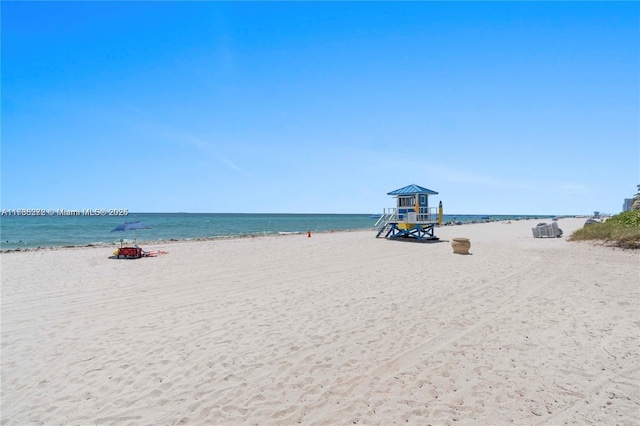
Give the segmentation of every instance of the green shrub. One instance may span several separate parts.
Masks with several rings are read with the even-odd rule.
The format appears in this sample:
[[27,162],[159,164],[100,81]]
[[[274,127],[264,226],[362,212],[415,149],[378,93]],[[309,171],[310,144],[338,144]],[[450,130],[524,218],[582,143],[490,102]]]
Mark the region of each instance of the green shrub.
[[590,240],[601,241],[607,244],[619,247],[633,249],[640,249],[640,211],[629,211],[614,216],[602,223],[598,224],[588,225],[576,231],[569,237],[569,241],[579,241]]
[[640,210],[634,210],[630,211],[624,212],[610,218],[607,222],[610,221],[626,226],[640,228]]

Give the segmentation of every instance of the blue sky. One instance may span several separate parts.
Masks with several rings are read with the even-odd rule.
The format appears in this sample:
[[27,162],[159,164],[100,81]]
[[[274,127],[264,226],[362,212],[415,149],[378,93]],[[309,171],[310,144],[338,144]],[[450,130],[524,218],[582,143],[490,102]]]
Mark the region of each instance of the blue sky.
[[617,214],[640,182],[640,4],[636,2],[409,2],[403,3],[281,2],[2,2],[2,159],[2,208],[121,208],[145,212],[227,212],[374,213],[394,204],[386,193],[412,183],[438,191],[431,203],[443,202],[447,214],[588,214],[596,210]]

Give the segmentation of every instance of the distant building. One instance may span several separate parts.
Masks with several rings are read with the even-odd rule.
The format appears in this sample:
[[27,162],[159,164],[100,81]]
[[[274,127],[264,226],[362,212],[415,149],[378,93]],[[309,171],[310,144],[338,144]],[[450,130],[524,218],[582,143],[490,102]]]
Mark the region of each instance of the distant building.
[[622,212],[626,212],[631,210],[632,202],[633,204],[633,199],[625,199],[624,201],[623,208]]

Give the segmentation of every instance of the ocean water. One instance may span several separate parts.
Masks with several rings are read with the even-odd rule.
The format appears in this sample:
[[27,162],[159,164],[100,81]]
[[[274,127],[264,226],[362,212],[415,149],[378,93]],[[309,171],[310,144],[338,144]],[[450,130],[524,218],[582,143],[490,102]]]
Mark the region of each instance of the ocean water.
[[[170,240],[184,240],[202,238],[212,238],[257,235],[336,231],[374,229],[377,218],[371,218],[369,214],[262,214],[194,213],[131,213],[126,216],[0,216],[0,250],[23,248],[95,245],[117,243],[122,239],[127,243],[137,239],[138,243]],[[444,222],[471,222],[491,220],[508,220],[533,217],[548,218],[553,216],[500,215],[444,215]],[[141,221],[152,228],[133,231],[111,232],[111,230],[128,221]]]

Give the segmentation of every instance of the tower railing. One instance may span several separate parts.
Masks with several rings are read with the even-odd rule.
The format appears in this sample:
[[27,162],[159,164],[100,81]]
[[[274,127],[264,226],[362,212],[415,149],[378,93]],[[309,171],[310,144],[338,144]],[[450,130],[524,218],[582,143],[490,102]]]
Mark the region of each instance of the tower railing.
[[388,223],[391,222],[404,222],[427,223],[434,223],[438,222],[438,207],[420,207],[414,219],[409,219],[408,215],[406,215],[400,220],[398,216],[398,208],[384,208],[382,214],[378,219],[375,225],[375,229],[380,229]]
[[384,208],[382,214],[375,224],[375,228],[379,229],[381,227],[392,221],[397,220],[397,209],[395,208]]
[[417,222],[421,223],[426,222],[438,222],[438,207],[420,207],[417,215],[416,216]]

